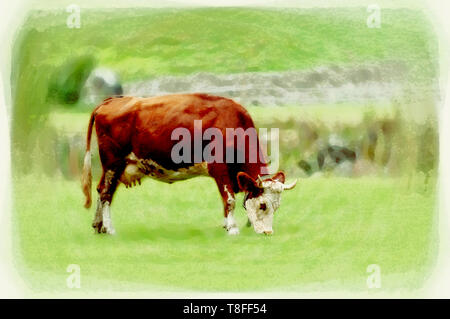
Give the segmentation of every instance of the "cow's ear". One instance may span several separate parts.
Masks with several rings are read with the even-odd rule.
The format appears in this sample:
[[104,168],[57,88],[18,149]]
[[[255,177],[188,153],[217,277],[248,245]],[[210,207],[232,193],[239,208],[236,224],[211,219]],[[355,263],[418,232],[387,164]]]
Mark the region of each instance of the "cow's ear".
[[271,179],[282,183],[283,185],[285,182],[285,175],[283,171],[280,171],[276,173]]
[[253,193],[257,191],[260,188],[257,183],[254,179],[244,172],[239,172],[237,175],[237,179],[239,187],[240,190]]

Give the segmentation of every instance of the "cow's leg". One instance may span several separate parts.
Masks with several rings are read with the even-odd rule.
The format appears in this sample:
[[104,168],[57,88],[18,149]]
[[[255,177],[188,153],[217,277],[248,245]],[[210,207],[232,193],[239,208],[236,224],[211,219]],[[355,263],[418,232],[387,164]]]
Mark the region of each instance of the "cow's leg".
[[118,178],[119,170],[108,170],[104,172],[97,189],[99,196],[97,208],[93,224],[94,229],[99,233],[103,233],[114,234],[115,232],[114,228],[112,224],[111,215],[111,211],[110,207],[112,199],[118,183]]
[[103,207],[100,195],[101,190],[105,182],[105,174],[104,171],[97,187],[98,197],[97,201],[97,205],[92,226],[95,230],[95,232],[101,233],[101,231],[103,224],[103,214],[102,207]]
[[239,229],[236,222],[234,218],[235,202],[235,196],[232,190],[230,185],[223,185],[224,194],[222,194],[222,196],[224,204],[224,226],[227,231],[229,235],[238,235],[239,233]]
[[222,198],[223,203],[224,207],[224,224],[223,226],[227,231],[229,235],[239,235],[239,229],[236,222],[234,218],[235,200],[235,196],[230,178],[229,177],[226,165],[218,165],[210,164],[209,169],[209,173],[215,180]]
[[111,211],[110,207],[113,195],[117,187],[119,175],[121,174],[121,170],[117,169],[109,169],[104,172],[100,181],[98,185],[97,189],[99,196],[97,207],[93,223],[93,227],[97,233],[103,233],[114,234],[115,232],[114,228],[112,224],[111,215]]
[[100,233],[103,223],[102,206],[100,198],[100,196],[99,195],[97,202],[97,206],[93,221],[92,226],[95,230],[95,231]]
[[112,199],[118,184],[120,177],[124,170],[126,165],[126,161],[123,157],[124,152],[117,146],[116,142],[104,134],[100,134],[97,131],[97,135],[102,137],[98,139],[99,143],[99,154],[103,169],[103,173],[97,188],[99,196],[98,204],[92,227],[93,226],[97,233],[102,233],[115,234],[111,219],[111,211],[110,207]]

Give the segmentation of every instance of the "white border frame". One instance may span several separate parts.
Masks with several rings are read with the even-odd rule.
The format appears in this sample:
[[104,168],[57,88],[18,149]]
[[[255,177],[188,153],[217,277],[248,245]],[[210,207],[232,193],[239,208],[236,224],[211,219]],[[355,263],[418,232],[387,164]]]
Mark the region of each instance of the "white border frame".
[[[219,0],[214,2],[214,6],[259,6],[282,7],[333,7],[366,6],[370,4],[379,4],[382,8],[391,7],[423,8],[428,11],[439,39],[440,61],[440,84],[442,100],[438,110],[440,127],[439,207],[439,246],[438,259],[433,274],[422,290],[407,292],[353,293],[336,291],[327,293],[299,293],[278,291],[262,293],[209,293],[187,292],[168,293],[154,292],[119,293],[103,292],[87,293],[68,290],[67,294],[57,297],[80,298],[93,297],[134,298],[146,297],[155,298],[292,298],[394,298],[419,297],[450,298],[450,187],[450,84],[448,80],[450,61],[450,19],[446,16],[450,9],[450,2],[446,0],[401,0],[397,1],[387,0],[323,0],[289,0],[275,1],[253,0],[233,0],[227,1]],[[59,1],[55,0],[39,1],[15,0],[17,1],[1,1],[0,6],[0,68],[0,153],[2,157],[0,161],[0,240],[0,297],[11,298],[56,297],[50,293],[37,293],[29,290],[18,274],[13,264],[11,214],[11,201],[10,144],[9,131],[11,103],[10,88],[11,54],[12,44],[17,31],[29,8],[44,8],[48,9],[63,8],[72,3],[78,4],[82,7],[130,7],[137,6],[160,7],[212,6],[209,0],[184,0],[172,1],[152,0],[148,1],[138,0],[125,1],[113,0],[87,0]]]

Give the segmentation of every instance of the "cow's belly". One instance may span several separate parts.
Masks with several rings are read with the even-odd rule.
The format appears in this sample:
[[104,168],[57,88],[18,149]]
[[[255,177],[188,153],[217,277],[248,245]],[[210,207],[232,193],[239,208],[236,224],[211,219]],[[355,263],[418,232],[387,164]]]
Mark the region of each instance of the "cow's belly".
[[177,170],[172,170],[166,169],[151,159],[138,159],[133,152],[127,158],[127,165],[123,173],[120,178],[120,181],[128,187],[133,186],[141,182],[141,179],[147,176],[160,181],[171,183],[181,180],[183,180],[198,176],[208,176],[207,162],[198,163],[185,168],[180,168]]

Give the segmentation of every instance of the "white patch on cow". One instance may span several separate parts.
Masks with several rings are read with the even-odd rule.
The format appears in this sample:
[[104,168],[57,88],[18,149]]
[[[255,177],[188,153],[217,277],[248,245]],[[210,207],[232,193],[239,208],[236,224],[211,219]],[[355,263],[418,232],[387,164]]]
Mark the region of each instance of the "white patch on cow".
[[224,190],[227,195],[227,206],[228,214],[224,221],[224,225],[227,230],[229,235],[237,235],[239,234],[239,230],[237,226],[237,224],[234,218],[235,200],[235,199],[232,195],[228,190],[226,185],[224,185]]
[[112,224],[111,215],[110,204],[109,202],[106,202],[102,203],[102,217],[103,223],[102,228],[102,232],[106,232],[107,234],[111,234],[111,235],[115,234],[115,230]]
[[[281,194],[283,190],[283,184],[280,182],[271,180],[269,181],[263,181],[262,184],[264,191],[260,196],[252,198],[246,200],[245,205],[248,218],[254,228],[255,232],[260,233],[273,234],[273,220],[274,212],[279,208],[281,199]],[[261,206],[266,207],[262,210]]]
[[240,232],[239,231],[238,227],[233,227],[228,230],[228,235],[239,235]]
[[177,170],[170,170],[166,169],[151,159],[138,159],[134,153],[130,153],[127,157],[127,161],[128,163],[123,173],[120,178],[120,181],[128,187],[136,185],[136,182],[140,183],[140,180],[146,176],[168,183],[172,183],[176,181],[188,179],[200,175],[207,176],[209,175],[206,162],[198,163],[186,168],[181,168]]
[[235,200],[231,193],[228,191],[227,186],[228,185],[224,185],[224,190],[228,197],[227,198],[227,204],[232,208],[230,209],[234,211],[235,205]]
[[238,235],[239,233],[239,229],[235,220],[233,212],[229,212],[228,216],[225,219],[224,224],[225,222],[225,227],[229,235]]

